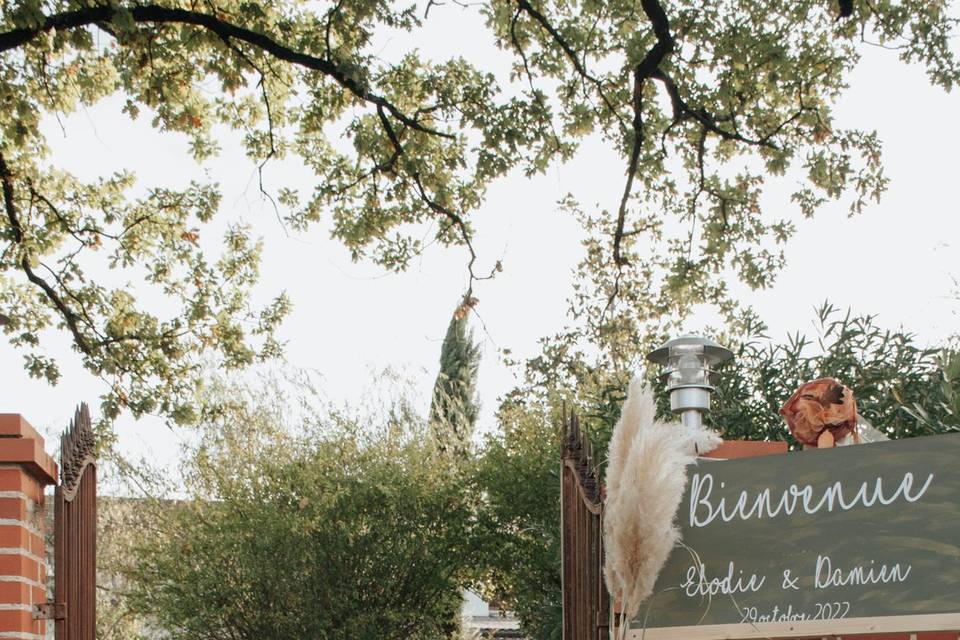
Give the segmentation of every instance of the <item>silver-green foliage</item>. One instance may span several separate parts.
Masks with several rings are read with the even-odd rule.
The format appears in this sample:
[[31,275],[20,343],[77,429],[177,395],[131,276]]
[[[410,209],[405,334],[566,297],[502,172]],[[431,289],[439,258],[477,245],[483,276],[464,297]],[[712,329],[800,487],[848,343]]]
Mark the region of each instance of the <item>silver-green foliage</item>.
[[[169,506],[149,499],[137,498],[122,498],[100,495],[97,502],[97,640],[147,640],[151,637],[150,626],[144,616],[137,612],[130,601],[130,584],[126,577],[135,561],[135,555],[138,542],[143,539],[146,530],[154,528]],[[101,460],[97,471],[103,471],[103,465]]]
[[960,350],[955,347],[950,350],[943,350],[939,355],[939,370],[937,375],[928,380],[928,394],[922,398],[916,398],[904,403],[903,410],[916,421],[917,429],[932,432],[960,430]]
[[237,389],[218,399],[220,418],[205,425],[203,438],[184,461],[189,496],[172,507],[161,529],[136,550],[136,566],[127,576],[132,585],[131,607],[175,638],[230,640],[273,638],[439,640],[457,633],[457,615],[475,556],[471,542],[475,502],[467,487],[432,446],[422,420],[414,420],[410,405],[400,402],[371,417],[344,410],[317,413],[307,424],[290,425],[282,423],[293,396],[266,397],[249,405]]
[[[959,389],[956,379],[944,365],[957,359],[946,347],[926,347],[909,331],[885,329],[871,315],[856,315],[825,303],[816,310],[816,332],[811,338],[798,332],[781,341],[770,339],[762,322],[752,321],[744,329],[744,336],[736,341],[736,358],[722,369],[715,406],[708,419],[730,439],[750,439],[789,440],[794,445],[777,410],[803,382],[822,377],[836,377],[853,390],[859,414],[890,438],[903,438],[947,431],[951,420],[956,423],[950,407],[940,398],[951,398]],[[911,412],[927,415],[928,421],[921,420]]]

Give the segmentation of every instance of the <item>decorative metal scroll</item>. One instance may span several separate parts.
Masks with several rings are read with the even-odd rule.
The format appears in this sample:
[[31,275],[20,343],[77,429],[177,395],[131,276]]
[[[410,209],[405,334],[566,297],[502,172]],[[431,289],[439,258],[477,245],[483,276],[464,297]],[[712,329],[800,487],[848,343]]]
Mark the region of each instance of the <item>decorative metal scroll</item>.
[[96,462],[94,452],[95,440],[88,407],[84,402],[77,410],[70,426],[61,438],[60,482],[55,491],[55,602],[63,604],[62,615],[57,617],[55,624],[55,640],[94,640],[96,633]]
[[605,640],[609,637],[610,600],[602,575],[603,558],[602,529],[603,502],[599,471],[594,461],[592,445],[581,430],[578,417],[572,412],[563,412],[564,437],[562,446],[561,485],[562,585],[563,623],[563,640]]

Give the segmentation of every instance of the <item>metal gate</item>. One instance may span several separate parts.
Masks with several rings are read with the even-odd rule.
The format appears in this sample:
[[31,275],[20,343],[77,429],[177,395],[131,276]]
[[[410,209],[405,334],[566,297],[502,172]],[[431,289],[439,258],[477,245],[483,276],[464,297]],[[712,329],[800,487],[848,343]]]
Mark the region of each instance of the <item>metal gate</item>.
[[561,483],[561,516],[563,635],[564,640],[605,640],[609,637],[610,599],[602,575],[603,560],[602,527],[603,505],[599,470],[594,462],[592,445],[583,433],[576,414],[564,412],[564,436],[562,448]]
[[54,600],[62,608],[55,616],[55,640],[94,640],[96,632],[96,464],[94,452],[95,440],[88,407],[84,402],[77,410],[70,426],[61,438],[60,483],[55,489],[54,504],[54,546],[55,577]]

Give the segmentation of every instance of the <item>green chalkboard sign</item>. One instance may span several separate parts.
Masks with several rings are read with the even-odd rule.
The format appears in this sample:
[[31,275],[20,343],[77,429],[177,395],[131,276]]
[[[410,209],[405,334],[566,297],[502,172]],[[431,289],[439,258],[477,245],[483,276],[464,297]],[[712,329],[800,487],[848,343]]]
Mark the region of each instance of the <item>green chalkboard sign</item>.
[[661,573],[654,592],[631,623],[630,637],[637,639],[755,638],[960,629],[960,433],[727,461],[702,461],[688,469],[688,485],[678,515],[684,545],[676,547]]

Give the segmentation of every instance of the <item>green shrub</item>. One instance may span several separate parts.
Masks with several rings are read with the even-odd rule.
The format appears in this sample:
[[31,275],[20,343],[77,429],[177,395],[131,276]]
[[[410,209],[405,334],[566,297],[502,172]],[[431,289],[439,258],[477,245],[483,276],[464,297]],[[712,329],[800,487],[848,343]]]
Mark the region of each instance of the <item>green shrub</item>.
[[472,546],[475,504],[464,481],[438,456],[424,425],[407,410],[388,411],[386,423],[377,424],[336,412],[296,432],[281,425],[273,411],[239,402],[226,404],[220,417],[207,426],[198,445],[192,448],[185,464],[189,498],[173,509],[158,535],[138,550],[138,561],[131,577],[136,608],[176,639],[257,640],[268,638],[438,640],[456,635],[461,595],[477,557]]

